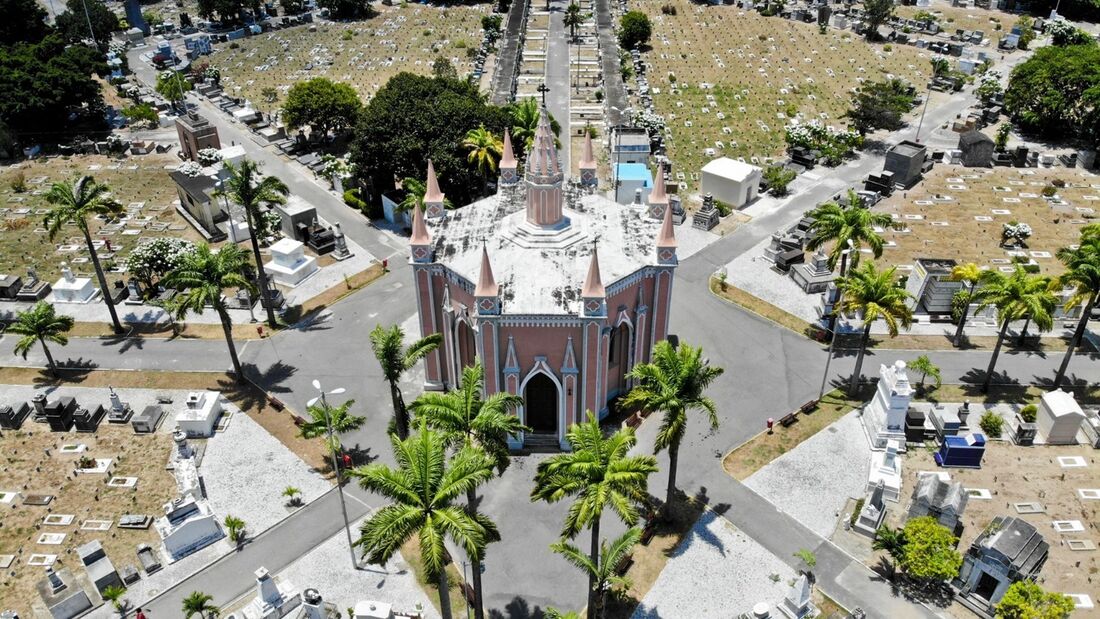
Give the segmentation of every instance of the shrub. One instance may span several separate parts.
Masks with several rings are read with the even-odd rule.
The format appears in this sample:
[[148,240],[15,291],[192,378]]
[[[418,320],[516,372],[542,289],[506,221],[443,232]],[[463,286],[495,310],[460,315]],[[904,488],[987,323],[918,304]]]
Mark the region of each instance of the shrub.
[[9,185],[12,191],[16,193],[22,193],[26,191],[26,174],[21,170],[17,170],[9,177]]
[[151,242],[139,245],[130,253],[126,260],[127,270],[146,288],[152,288],[164,275],[178,267],[184,258],[195,251],[195,245],[186,239],[169,237],[154,238]]
[[633,10],[625,13],[620,20],[620,27],[618,36],[620,45],[623,50],[630,50],[646,44],[649,40],[652,32],[652,26],[649,18],[643,11]]
[[1058,188],[1062,188],[1066,187],[1066,182],[1062,179],[1056,178],[1051,181],[1051,185]]
[[1047,186],[1043,188],[1042,193],[1043,197],[1051,197],[1055,196],[1058,192],[1057,188],[1053,184]]
[[1019,415],[1026,423],[1034,423],[1037,416],[1038,407],[1034,404],[1029,404],[1020,409]]
[[960,289],[954,293],[952,297],[951,310],[952,322],[956,324],[961,320],[963,313],[970,303],[971,299],[970,291],[964,289]]
[[767,183],[770,193],[776,197],[781,197],[787,195],[789,184],[796,178],[796,173],[781,165],[773,164],[764,169],[762,176]]
[[854,527],[859,515],[865,503],[865,498],[859,498],[856,502],[852,513],[849,519],[849,526]]
[[725,217],[729,215],[733,210],[731,205],[722,201],[716,199],[714,202],[716,208],[719,212],[721,217]]
[[1004,422],[1000,416],[991,411],[985,411],[980,418],[979,425],[983,432],[988,436],[994,438],[999,438],[1002,434]]

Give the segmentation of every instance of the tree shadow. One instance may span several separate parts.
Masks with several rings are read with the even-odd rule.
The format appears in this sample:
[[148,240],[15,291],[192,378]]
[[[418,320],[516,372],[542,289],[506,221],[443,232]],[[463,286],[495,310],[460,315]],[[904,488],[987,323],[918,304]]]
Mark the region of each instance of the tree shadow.
[[308,332],[332,329],[327,324],[332,318],[331,312],[325,313],[329,306],[321,305],[312,309],[307,312],[302,312],[302,305],[296,305],[287,309],[281,316],[284,322],[288,324],[290,329],[303,332]]
[[378,456],[371,453],[370,447],[363,448],[357,444],[351,447],[344,446],[343,451],[351,458],[352,466],[358,466],[370,464],[378,459]]
[[118,354],[122,354],[127,352],[133,348],[140,350],[144,349],[145,338],[139,335],[123,334],[110,335],[100,338],[102,347],[118,347]]
[[509,603],[505,605],[503,611],[496,609],[489,609],[488,612],[489,619],[543,619],[545,614],[542,608],[538,606],[531,608],[529,602],[524,598],[516,595]]
[[[1020,386],[1019,380],[1011,377],[1003,370],[999,371],[995,370],[992,375],[991,388],[996,387],[1003,387]],[[987,374],[984,369],[976,368],[970,368],[961,378],[961,382],[976,385],[980,385],[984,384]]]
[[53,374],[46,369],[42,369],[33,379],[33,383],[36,388],[51,388],[51,390],[66,384],[78,384],[84,382],[88,376],[97,366],[89,361],[79,359],[74,362],[74,366],[70,367],[66,364],[59,364],[58,368]]
[[253,363],[242,363],[242,370],[245,376],[263,390],[270,393],[289,393],[291,388],[281,385],[298,372],[297,366],[287,364],[280,359],[269,366],[266,370],[262,371]]

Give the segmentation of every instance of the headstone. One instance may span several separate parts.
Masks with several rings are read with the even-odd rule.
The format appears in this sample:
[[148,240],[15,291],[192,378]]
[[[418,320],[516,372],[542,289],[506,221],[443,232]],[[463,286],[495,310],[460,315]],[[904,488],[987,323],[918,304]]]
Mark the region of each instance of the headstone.
[[132,414],[132,410],[128,403],[123,402],[115,391],[112,386],[109,386],[110,401],[111,406],[107,416],[109,423],[114,423],[119,424],[126,423],[130,418]]
[[878,450],[885,449],[890,440],[898,441],[904,452],[905,439],[904,435],[905,419],[913,393],[906,370],[905,361],[899,360],[892,365],[880,364],[880,377],[874,397],[862,416],[872,448]]
[[714,202],[713,194],[708,193],[704,195],[702,207],[694,214],[692,228],[708,231],[715,227],[719,223],[720,215]]
[[335,247],[332,256],[338,260],[342,260],[351,257],[351,253],[348,248],[345,236],[342,231],[340,222],[336,222],[334,225],[333,232],[335,243]]
[[38,301],[42,299],[51,292],[51,288],[49,284],[38,279],[36,268],[32,265],[27,268],[27,278],[17,295],[17,300],[26,301]]
[[801,574],[795,582],[779,606],[780,613],[792,619],[802,619],[816,615],[817,611],[811,600],[812,586],[806,574]]

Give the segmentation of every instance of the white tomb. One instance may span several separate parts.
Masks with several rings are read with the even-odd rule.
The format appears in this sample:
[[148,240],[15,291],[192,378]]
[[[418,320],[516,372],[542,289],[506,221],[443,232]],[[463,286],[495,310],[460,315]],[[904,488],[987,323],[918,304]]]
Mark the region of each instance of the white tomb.
[[1084,413],[1074,398],[1073,394],[1059,389],[1043,393],[1037,414],[1036,423],[1040,434],[1047,444],[1060,445],[1073,445],[1078,443],[1077,436],[1085,417]]
[[763,172],[760,168],[747,163],[726,157],[720,157],[707,163],[701,170],[701,194],[711,193],[715,199],[730,205],[734,208],[741,208],[756,198]]
[[216,423],[223,409],[219,392],[213,391],[188,393],[186,407],[177,414],[176,421],[177,427],[186,433],[187,437],[209,437],[213,436]]
[[816,616],[817,610],[811,601],[812,585],[805,574],[801,574],[778,607],[781,614],[791,619],[802,619]]
[[883,490],[882,495],[884,499],[894,502],[899,502],[902,482],[901,478],[902,468],[902,462],[898,455],[899,445],[896,440],[888,440],[885,451],[873,452],[871,456],[871,463],[868,482],[866,486],[866,492],[873,492],[881,483]]
[[87,303],[97,294],[91,278],[76,277],[66,263],[61,264],[62,276],[53,286],[54,301],[60,303]]
[[353,612],[354,619],[389,619],[393,616],[392,611],[392,605],[388,603],[376,601],[361,601],[356,603]]
[[880,364],[880,378],[874,398],[865,408],[862,418],[872,449],[877,450],[885,449],[890,440],[897,441],[899,451],[905,452],[905,422],[913,391],[907,375],[905,361],[899,360],[890,366]]
[[216,518],[205,501],[196,500],[194,496],[186,495],[164,505],[165,514],[154,522],[155,529],[161,538],[167,555],[172,562],[187,556],[225,536]]
[[285,238],[273,244],[270,248],[272,260],[264,265],[265,271],[273,278],[276,283],[291,287],[295,287],[319,269],[315,258],[306,256],[304,252],[304,245],[300,242],[289,238]]
[[277,584],[266,568],[261,567],[255,571],[257,596],[240,612],[245,619],[278,619],[287,615],[302,605],[302,595],[292,583],[285,580]]

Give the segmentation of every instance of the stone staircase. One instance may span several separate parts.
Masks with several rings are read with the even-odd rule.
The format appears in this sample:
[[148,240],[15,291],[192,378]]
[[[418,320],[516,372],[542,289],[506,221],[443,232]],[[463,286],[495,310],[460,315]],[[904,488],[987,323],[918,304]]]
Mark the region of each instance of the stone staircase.
[[553,453],[560,452],[561,448],[556,434],[531,432],[526,434],[524,438],[524,450],[528,452],[537,453]]

